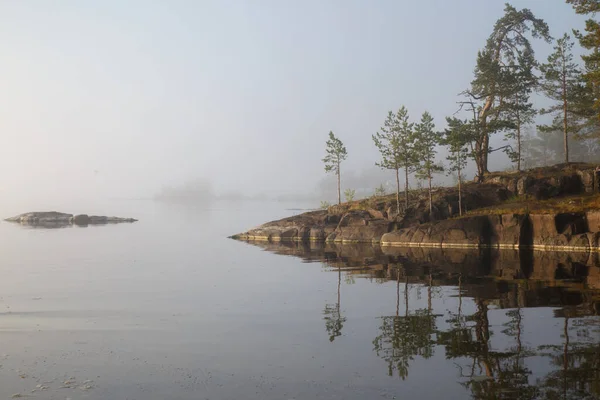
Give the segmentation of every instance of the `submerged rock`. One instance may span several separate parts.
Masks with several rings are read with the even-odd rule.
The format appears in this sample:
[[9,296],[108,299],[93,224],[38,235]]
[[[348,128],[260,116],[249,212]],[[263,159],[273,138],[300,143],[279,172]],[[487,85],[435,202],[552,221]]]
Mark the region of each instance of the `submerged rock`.
[[91,216],[84,214],[76,215],[51,211],[52,212],[31,212],[22,214],[9,218],[5,219],[5,221],[18,223],[26,225],[45,227],[60,227],[74,225],[82,226],[119,223],[132,223],[137,221],[136,219],[130,218],[99,216]]

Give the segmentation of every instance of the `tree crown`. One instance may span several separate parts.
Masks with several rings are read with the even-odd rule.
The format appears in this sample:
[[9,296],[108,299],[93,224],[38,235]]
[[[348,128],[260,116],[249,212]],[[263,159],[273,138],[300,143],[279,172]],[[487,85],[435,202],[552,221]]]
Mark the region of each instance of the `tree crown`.
[[340,139],[336,137],[331,130],[329,133],[329,138],[326,142],[326,156],[322,160],[325,164],[325,171],[339,173],[340,165],[347,157],[347,152],[346,148]]

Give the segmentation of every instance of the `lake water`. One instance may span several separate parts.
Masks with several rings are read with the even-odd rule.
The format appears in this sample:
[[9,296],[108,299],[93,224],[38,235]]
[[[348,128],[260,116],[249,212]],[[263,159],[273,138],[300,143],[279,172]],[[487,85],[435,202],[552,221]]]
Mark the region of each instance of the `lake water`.
[[[219,204],[195,208],[168,206],[146,201],[122,200],[84,210],[63,208],[57,211],[86,212],[140,218],[139,223],[82,228],[33,229],[0,222],[0,398],[79,399],[325,399],[600,398],[600,269],[597,255],[393,249],[359,246],[330,247],[236,242],[225,237],[294,212],[279,204]],[[8,210],[6,216],[30,210]]]

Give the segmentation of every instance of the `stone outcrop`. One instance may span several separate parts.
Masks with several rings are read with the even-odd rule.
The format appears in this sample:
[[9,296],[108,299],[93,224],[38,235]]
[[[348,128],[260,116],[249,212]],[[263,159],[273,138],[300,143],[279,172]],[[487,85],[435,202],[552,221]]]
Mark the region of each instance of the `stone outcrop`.
[[236,239],[249,240],[262,240],[275,242],[286,241],[316,241],[339,242],[379,242],[382,235],[390,231],[392,223],[383,217],[374,210],[351,210],[339,216],[330,214],[325,210],[320,210],[268,223],[244,233],[232,236]]
[[138,220],[131,218],[110,217],[104,216],[91,216],[84,214],[76,215],[65,213],[53,212],[31,212],[18,215],[17,216],[5,219],[5,221],[17,223],[24,225],[53,228],[56,227],[70,226],[74,225],[78,226],[97,225],[121,223],[132,223]]
[[527,224],[525,215],[483,215],[447,220],[420,225],[388,233],[382,236],[380,243],[384,246],[444,247],[473,247],[518,248],[525,244]]
[[528,195],[539,200],[548,199],[556,196],[598,192],[599,187],[596,169],[597,165],[593,164],[575,163],[562,164],[551,167],[533,169],[525,172],[508,172],[488,174],[485,178],[486,184],[496,184],[504,187],[515,196],[523,196]]
[[577,213],[543,214],[522,215],[518,214],[490,215],[478,215],[419,224],[406,228],[398,228],[387,219],[376,218],[368,211],[355,210],[346,213],[340,218],[330,218],[325,211],[318,211],[311,214],[270,223],[232,238],[243,240],[260,240],[272,242],[316,242],[339,243],[376,243],[382,246],[419,247],[491,248],[557,250],[600,250],[600,211],[593,211]]

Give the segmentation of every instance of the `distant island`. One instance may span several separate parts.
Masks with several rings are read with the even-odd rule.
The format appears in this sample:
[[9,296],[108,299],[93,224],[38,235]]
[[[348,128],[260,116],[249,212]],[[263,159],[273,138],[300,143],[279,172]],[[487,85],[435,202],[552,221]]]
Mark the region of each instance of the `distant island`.
[[75,215],[71,214],[51,211],[49,212],[29,212],[5,219],[8,222],[18,223],[22,225],[37,227],[54,228],[61,227],[74,226],[103,225],[107,224],[128,223],[138,222],[133,218],[127,218],[103,216],[96,216],[84,214]]

